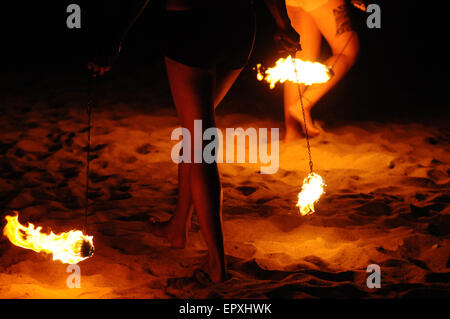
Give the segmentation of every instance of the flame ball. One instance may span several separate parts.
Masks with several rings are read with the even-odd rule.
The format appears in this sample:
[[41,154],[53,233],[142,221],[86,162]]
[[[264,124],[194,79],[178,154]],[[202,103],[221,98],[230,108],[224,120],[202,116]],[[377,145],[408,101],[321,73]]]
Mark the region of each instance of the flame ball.
[[320,198],[324,191],[325,184],[321,176],[315,173],[311,173],[304,179],[301,192],[298,195],[298,201],[296,206],[299,207],[300,214],[303,216],[314,213],[315,212],[314,205]]
[[307,85],[323,83],[327,82],[333,76],[332,70],[323,64],[316,62],[305,61],[289,56],[286,58],[280,58],[276,63],[274,67],[262,71],[261,64],[257,64],[256,71],[257,69],[257,80],[264,80],[270,84],[270,88],[273,89],[278,82],[283,83],[287,81],[295,83],[299,83]]
[[92,256],[94,251],[93,236],[84,235],[80,230],[74,230],[56,235],[52,232],[49,234],[41,233],[42,226],[36,227],[30,223],[26,226],[19,223],[18,216],[18,212],[14,212],[16,216],[5,216],[7,223],[3,231],[4,234],[14,245],[37,252],[44,252],[53,255],[53,260],[59,260],[63,263],[70,264],[75,264]]

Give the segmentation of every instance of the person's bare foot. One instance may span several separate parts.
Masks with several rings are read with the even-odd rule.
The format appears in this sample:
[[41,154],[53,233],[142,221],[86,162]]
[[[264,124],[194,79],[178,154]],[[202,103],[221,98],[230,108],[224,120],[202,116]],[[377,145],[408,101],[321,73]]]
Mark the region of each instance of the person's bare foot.
[[[298,122],[301,127],[303,134],[307,135],[306,134],[305,129],[305,122],[306,120],[306,126],[309,138],[310,137],[314,137],[319,135],[320,131],[313,123],[310,110],[311,110],[311,107],[307,106],[305,106],[305,119],[304,121],[302,110],[300,105],[299,107],[298,105],[289,108],[290,113],[293,118]],[[288,129],[287,127],[286,134],[287,136],[288,134]]]
[[204,263],[200,268],[202,270],[206,273],[208,274],[210,280],[215,283],[219,283],[227,280],[228,278],[225,267],[216,262],[210,260],[210,261]]
[[185,248],[187,239],[187,231],[178,229],[172,224],[170,220],[166,222],[160,222],[154,219],[155,218],[150,218],[148,222],[148,231],[156,236],[167,239],[171,243],[172,248],[181,249]]
[[300,123],[295,122],[295,123],[286,124],[286,129],[284,139],[285,142],[290,142],[299,140],[303,138],[304,138],[304,134],[302,134],[302,128],[300,127]]

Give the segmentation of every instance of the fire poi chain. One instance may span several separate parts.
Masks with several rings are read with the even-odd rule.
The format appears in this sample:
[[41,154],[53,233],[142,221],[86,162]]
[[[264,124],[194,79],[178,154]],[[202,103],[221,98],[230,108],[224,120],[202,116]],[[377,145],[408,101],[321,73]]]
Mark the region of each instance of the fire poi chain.
[[[330,79],[333,73],[331,68],[317,62],[304,61],[297,58],[293,58],[290,55],[286,58],[281,58],[276,62],[274,67],[266,69],[261,68],[261,64],[257,64],[257,79],[261,81],[264,80],[270,84],[272,90],[278,82],[283,83],[289,81],[298,85],[303,84],[307,85],[325,83]],[[320,198],[324,191],[325,184],[321,176],[312,171],[312,163],[311,165],[311,172],[303,181],[302,188],[298,195],[298,200],[296,206],[299,207],[300,214],[304,216],[315,212],[314,205]],[[299,87],[299,98],[302,105],[301,91]],[[309,140],[308,142],[308,150],[309,148]]]

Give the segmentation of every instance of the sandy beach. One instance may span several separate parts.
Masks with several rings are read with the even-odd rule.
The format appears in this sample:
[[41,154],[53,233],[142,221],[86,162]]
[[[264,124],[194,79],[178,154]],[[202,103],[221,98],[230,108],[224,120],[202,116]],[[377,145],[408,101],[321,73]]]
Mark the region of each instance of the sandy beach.
[[[386,121],[342,121],[335,124],[321,121],[322,134],[311,141],[315,170],[326,180],[326,192],[316,206],[316,213],[302,218],[295,206],[302,180],[308,174],[308,162],[305,140],[279,144],[279,170],[275,175],[259,174],[260,164],[220,164],[224,196],[223,211],[225,247],[231,280],[211,285],[194,273],[207,255],[195,213],[187,246],[184,250],[171,249],[166,241],[147,231],[148,218],[168,221],[175,207],[177,195],[177,167],[169,156],[174,143],[169,136],[179,124],[164,82],[148,83],[137,74],[137,81],[151,89],[136,90],[128,80],[115,77],[98,88],[98,101],[93,113],[90,206],[88,233],[94,236],[95,256],[80,263],[82,276],[80,289],[67,289],[67,265],[51,260],[51,256],[13,246],[4,236],[0,241],[0,298],[360,298],[449,296],[450,165],[448,125]],[[4,216],[14,210],[19,211],[22,224],[30,222],[56,233],[83,228],[86,142],[86,96],[82,80],[45,80],[37,76],[23,80],[21,89],[12,90],[1,100],[2,114],[0,121],[0,217],[4,226]],[[269,112],[238,112],[253,99],[256,110],[281,109],[281,105],[271,105],[274,101],[254,98],[237,90],[220,106],[217,122],[219,128],[279,128],[283,136],[282,116],[271,116]],[[381,267],[381,289],[368,289],[366,267],[374,263]]]

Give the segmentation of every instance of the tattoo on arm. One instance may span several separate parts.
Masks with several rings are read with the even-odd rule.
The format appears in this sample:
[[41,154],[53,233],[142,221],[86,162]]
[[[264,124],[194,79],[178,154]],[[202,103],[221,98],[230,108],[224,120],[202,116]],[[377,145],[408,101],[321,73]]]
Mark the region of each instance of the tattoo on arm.
[[336,35],[338,35],[343,34],[343,33],[352,31],[351,22],[348,13],[346,4],[343,4],[333,9],[333,14],[335,18],[336,28]]

